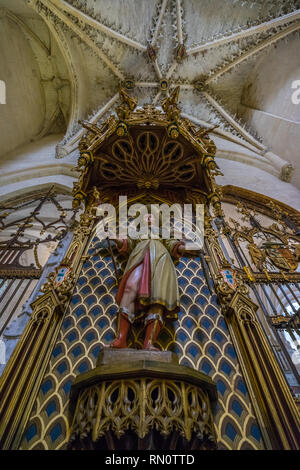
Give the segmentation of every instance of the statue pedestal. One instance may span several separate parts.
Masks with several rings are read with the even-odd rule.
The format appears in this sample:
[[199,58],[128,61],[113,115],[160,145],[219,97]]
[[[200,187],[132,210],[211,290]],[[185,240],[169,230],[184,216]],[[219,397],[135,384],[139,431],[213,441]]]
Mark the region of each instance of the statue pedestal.
[[185,366],[180,365],[177,355],[169,351],[153,351],[129,349],[105,349],[100,352],[96,368],[77,376],[71,391],[71,411],[72,419],[69,448],[74,449],[106,449],[115,450],[146,449],[151,450],[168,449],[172,450],[207,449],[215,449],[215,438],[212,409],[212,404],[216,402],[217,396],[215,383],[206,374]]
[[133,362],[140,361],[153,361],[163,363],[167,363],[178,364],[179,361],[178,356],[170,351],[155,351],[139,350],[130,348],[118,349],[108,348],[104,348],[100,353],[97,362],[97,367],[100,366],[118,363],[118,364],[125,363],[129,364]]

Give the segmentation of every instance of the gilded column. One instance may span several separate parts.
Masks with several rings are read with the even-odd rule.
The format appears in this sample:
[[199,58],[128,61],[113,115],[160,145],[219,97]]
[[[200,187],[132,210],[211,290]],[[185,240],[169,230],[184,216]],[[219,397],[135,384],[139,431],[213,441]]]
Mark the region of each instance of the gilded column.
[[271,449],[295,450],[300,448],[300,424],[298,411],[290,391],[256,315],[257,306],[250,299],[246,293],[247,286],[243,286],[245,294],[239,291],[234,294],[227,306],[225,317],[243,370],[248,383],[248,387],[253,399],[253,403],[267,447]]
[[74,237],[64,259],[54,273],[50,273],[47,281],[42,288],[43,294],[32,303],[32,315],[2,375],[0,382],[0,449],[17,449],[23,434],[45,372],[63,320],[82,262],[82,256],[94,223],[95,216],[88,210],[80,217],[80,222],[74,233]]

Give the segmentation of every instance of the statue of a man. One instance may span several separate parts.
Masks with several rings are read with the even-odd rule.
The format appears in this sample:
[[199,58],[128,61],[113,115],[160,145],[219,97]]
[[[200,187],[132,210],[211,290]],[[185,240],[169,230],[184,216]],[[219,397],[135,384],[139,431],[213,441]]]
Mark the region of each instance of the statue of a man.
[[[127,348],[127,337],[130,326],[137,318],[143,318],[146,331],[143,349],[152,350],[158,350],[154,344],[166,318],[176,319],[179,308],[179,292],[176,271],[172,257],[178,259],[185,250],[185,243],[175,239],[171,240],[157,239],[140,239],[134,240],[129,238],[122,240],[115,240],[120,253],[129,254],[129,258],[116,296],[116,301],[119,305],[118,320],[118,327],[115,340],[111,343],[110,348]],[[151,215],[148,215],[148,223],[151,222]]]

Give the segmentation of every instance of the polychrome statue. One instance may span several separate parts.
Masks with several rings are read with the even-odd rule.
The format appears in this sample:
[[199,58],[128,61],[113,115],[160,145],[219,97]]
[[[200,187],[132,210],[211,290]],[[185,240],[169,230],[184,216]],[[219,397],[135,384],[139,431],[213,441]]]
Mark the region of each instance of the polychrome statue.
[[116,296],[116,301],[119,305],[118,320],[118,327],[115,340],[111,343],[110,348],[127,348],[127,337],[130,326],[136,319],[143,318],[146,330],[143,349],[158,350],[154,345],[165,319],[176,319],[180,301],[176,270],[172,258],[177,259],[185,252],[185,242],[174,239],[170,240],[158,239],[132,239],[128,238],[123,240],[115,240],[120,253],[130,255]]

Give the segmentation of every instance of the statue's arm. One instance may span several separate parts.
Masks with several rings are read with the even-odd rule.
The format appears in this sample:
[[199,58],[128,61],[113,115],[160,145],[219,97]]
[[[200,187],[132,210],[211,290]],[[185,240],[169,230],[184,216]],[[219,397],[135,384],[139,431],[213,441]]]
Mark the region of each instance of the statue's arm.
[[174,240],[163,240],[163,241],[165,245],[172,257],[176,259],[180,258],[183,254],[185,250],[185,245],[184,241],[180,240],[172,239]]
[[129,238],[125,238],[127,239],[115,239],[113,240],[115,243],[120,254],[128,254],[132,251],[136,244],[136,240],[133,240]]

